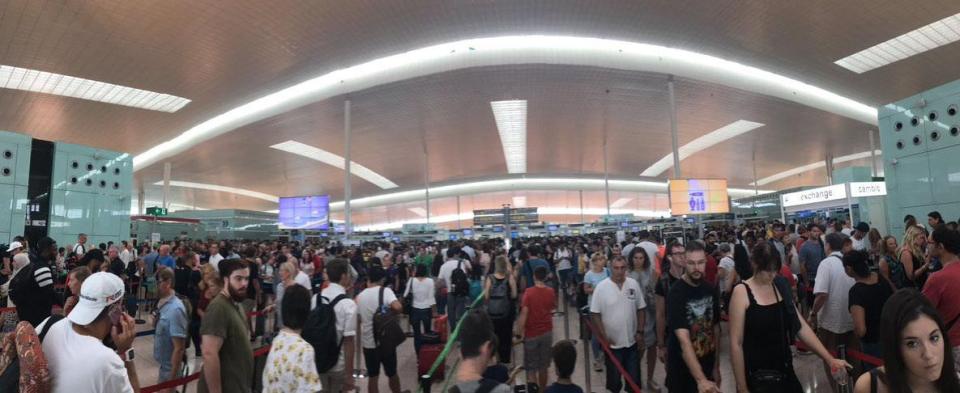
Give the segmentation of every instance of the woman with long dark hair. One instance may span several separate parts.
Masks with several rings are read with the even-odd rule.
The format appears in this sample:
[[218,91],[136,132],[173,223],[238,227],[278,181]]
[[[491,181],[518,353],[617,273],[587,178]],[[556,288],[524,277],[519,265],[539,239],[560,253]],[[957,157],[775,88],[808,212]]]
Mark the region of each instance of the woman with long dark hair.
[[882,311],[882,323],[880,329],[880,341],[882,345],[884,366],[873,369],[859,378],[854,389],[855,393],[879,393],[960,392],[960,385],[955,368],[951,344],[944,323],[935,309],[926,298],[914,289],[901,289],[889,298]]
[[656,332],[656,315],[654,287],[659,278],[653,265],[655,262],[643,247],[637,246],[631,249],[628,256],[628,275],[639,283],[646,303],[645,314],[646,312],[645,323],[642,328],[644,333],[644,343],[638,343],[641,360],[645,353],[647,364],[646,380],[648,391],[659,391],[659,386],[655,384],[653,377],[657,359],[656,343],[657,339]]
[[422,343],[422,334],[431,331],[431,321],[434,316],[437,315],[436,308],[435,287],[434,280],[429,277],[426,265],[421,264],[417,264],[415,270],[415,278],[411,279],[407,281],[407,286],[404,292],[404,297],[409,297],[411,303],[410,322],[413,328],[415,349],[418,354]]
[[729,319],[731,358],[738,391],[792,393],[798,393],[803,391],[793,367],[790,346],[797,338],[832,367],[851,367],[845,361],[836,359],[829,353],[803,318],[799,318],[799,312],[794,305],[788,283],[778,275],[782,263],[779,253],[767,242],[759,242],[752,250],[750,259],[755,274],[734,288],[729,308]]

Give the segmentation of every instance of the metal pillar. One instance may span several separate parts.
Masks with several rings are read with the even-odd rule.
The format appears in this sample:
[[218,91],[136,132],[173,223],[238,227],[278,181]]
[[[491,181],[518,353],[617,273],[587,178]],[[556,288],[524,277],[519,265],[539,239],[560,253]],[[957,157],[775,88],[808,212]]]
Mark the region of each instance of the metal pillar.
[[457,216],[457,227],[458,229],[462,229],[461,222],[461,217],[460,219],[461,212],[460,197],[459,194],[456,198]]
[[852,202],[850,184],[846,182],[845,186],[846,190],[846,199],[848,210],[849,223],[851,227],[855,226],[856,224],[853,219]]
[[142,180],[138,186],[138,214],[143,215],[145,214],[145,190]]
[[753,179],[753,183],[755,192],[755,196],[759,196],[758,186],[759,188],[758,182],[756,166],[756,153],[755,142],[753,146],[752,157],[752,163]]
[[609,217],[610,213],[610,196],[609,192],[608,169],[607,135],[606,128],[606,120],[604,120],[603,150],[604,183],[605,199],[606,213]]
[[583,205],[583,190],[579,190],[579,198],[580,214],[581,224],[585,224],[584,210]]
[[426,217],[426,221],[429,225],[431,212],[430,211],[429,176],[429,160],[427,151],[427,147],[425,139],[425,131],[422,136],[422,146],[424,158],[424,179],[425,199]]
[[869,139],[870,147],[870,152],[872,173],[872,177],[878,177],[878,171],[876,157],[876,151],[874,131],[872,130],[868,130]]
[[833,178],[833,157],[831,153],[827,153],[825,157],[825,166],[827,177],[828,185],[834,185]]
[[162,207],[166,210],[168,206],[168,200],[170,184],[171,170],[171,163],[165,162],[163,169],[163,184]]
[[351,101],[347,99],[344,103],[344,118],[345,160],[344,167],[345,171],[344,202],[344,221],[345,225],[344,234],[344,240],[348,240],[352,232],[351,215],[351,127]]
[[677,179],[681,178],[678,134],[677,117],[675,97],[674,86],[674,78],[672,74],[668,78],[669,107],[671,134],[671,143],[673,159],[673,178]]

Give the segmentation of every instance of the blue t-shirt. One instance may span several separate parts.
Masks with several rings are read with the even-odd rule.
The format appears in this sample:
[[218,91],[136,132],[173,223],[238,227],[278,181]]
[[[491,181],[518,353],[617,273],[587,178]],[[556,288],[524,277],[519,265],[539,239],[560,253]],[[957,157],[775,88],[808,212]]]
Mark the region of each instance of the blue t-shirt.
[[173,257],[169,255],[162,257],[160,257],[158,261],[158,265],[169,267],[170,269],[174,269],[176,265],[175,261]]
[[812,282],[815,278],[820,262],[826,258],[825,252],[823,247],[818,240],[809,240],[804,242],[799,251],[799,255],[800,263],[805,266],[807,273],[807,279]]
[[163,305],[159,310],[159,317],[156,327],[154,341],[154,358],[161,366],[161,370],[165,366],[169,369],[171,361],[171,357],[173,350],[172,337],[186,338],[188,330],[188,319],[186,309],[182,302],[178,297],[174,296]]
[[[604,270],[599,273],[595,272],[591,269],[585,274],[583,282],[590,285],[595,289],[599,283],[610,276],[609,270],[605,267]],[[591,294],[588,298],[588,305],[592,298]]]
[[545,389],[545,393],[583,393],[583,390],[578,386],[574,384],[566,384],[554,383]]
[[542,259],[530,259],[528,262],[523,264],[523,273],[526,279],[529,286],[533,286],[534,282],[533,272],[537,267],[542,266],[546,268],[549,274],[550,270],[550,266],[548,262]]

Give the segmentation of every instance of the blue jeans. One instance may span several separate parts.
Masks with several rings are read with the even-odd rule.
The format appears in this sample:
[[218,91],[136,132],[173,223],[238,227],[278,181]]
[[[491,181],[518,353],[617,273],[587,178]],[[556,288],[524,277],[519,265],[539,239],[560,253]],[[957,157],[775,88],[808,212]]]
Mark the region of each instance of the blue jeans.
[[[635,344],[626,348],[610,349],[614,356],[638,386],[642,386],[640,378],[639,367],[639,354],[637,345]],[[619,393],[627,382],[621,380],[620,374],[618,370],[613,364],[609,356],[605,356],[606,378],[606,388],[608,392]],[[631,390],[627,386],[626,391]]]
[[448,326],[451,333],[455,329],[461,316],[464,315],[465,309],[469,300],[467,296],[455,296],[451,294],[448,294],[447,310],[448,320]]
[[431,331],[431,320],[432,316],[431,309],[424,309],[412,308],[410,315],[410,321],[414,334],[414,343],[416,352],[418,355],[421,345],[421,339],[423,333]]

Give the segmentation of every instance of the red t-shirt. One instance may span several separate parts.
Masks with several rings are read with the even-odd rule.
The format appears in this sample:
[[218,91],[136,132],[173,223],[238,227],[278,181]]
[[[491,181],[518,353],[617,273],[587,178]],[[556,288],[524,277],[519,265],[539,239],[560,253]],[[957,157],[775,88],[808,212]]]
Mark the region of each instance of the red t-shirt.
[[549,287],[539,287],[536,286],[525,289],[522,299],[521,307],[528,307],[528,312],[526,322],[524,328],[524,337],[538,337],[553,330],[552,318],[556,305],[555,291]]
[[705,272],[705,280],[713,286],[715,287],[717,285],[718,265],[717,260],[710,255],[707,255],[706,261]]
[[796,279],[793,274],[788,265],[782,265],[779,274],[786,279],[789,283],[791,288],[794,289],[796,288]]
[[[930,275],[923,288],[923,293],[937,309],[945,324],[949,324],[957,319],[960,315],[960,287],[954,283],[960,282],[960,263],[955,262],[948,265],[941,270]],[[948,333],[951,342],[955,347],[960,346],[960,323],[954,323]]]

